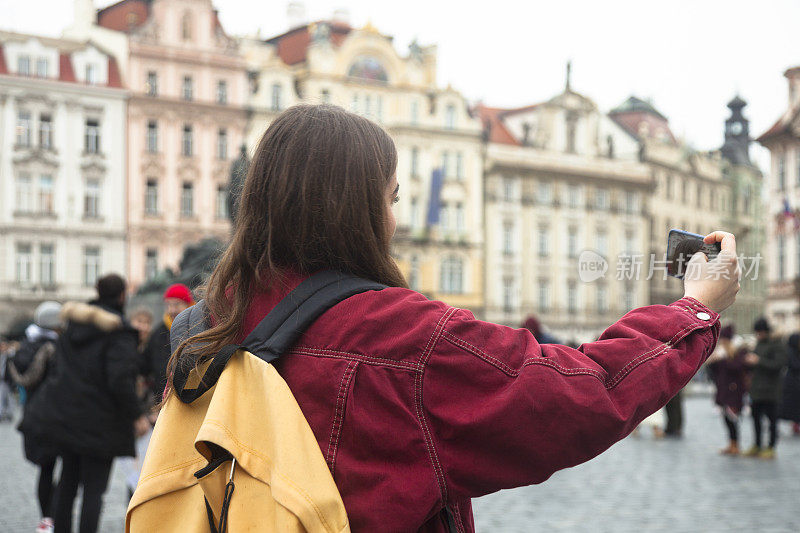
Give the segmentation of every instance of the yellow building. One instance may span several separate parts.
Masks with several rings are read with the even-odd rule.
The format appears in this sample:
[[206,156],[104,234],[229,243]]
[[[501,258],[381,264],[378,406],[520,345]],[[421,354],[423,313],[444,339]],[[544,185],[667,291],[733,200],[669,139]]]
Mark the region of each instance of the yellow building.
[[[400,185],[400,201],[396,209],[398,228],[393,252],[411,287],[431,297],[481,314],[483,309],[482,210],[481,122],[471,116],[465,98],[451,87],[443,88],[436,86],[436,48],[411,45],[406,56],[397,52],[391,39],[370,26],[355,29],[340,21],[324,21],[300,26],[270,39],[243,39],[242,47],[250,72],[249,103],[251,115],[247,138],[251,150],[274,117],[285,108],[299,102],[329,102],[363,115],[381,124],[394,138],[398,151],[397,179]],[[442,170],[441,188],[432,178],[435,170]]]

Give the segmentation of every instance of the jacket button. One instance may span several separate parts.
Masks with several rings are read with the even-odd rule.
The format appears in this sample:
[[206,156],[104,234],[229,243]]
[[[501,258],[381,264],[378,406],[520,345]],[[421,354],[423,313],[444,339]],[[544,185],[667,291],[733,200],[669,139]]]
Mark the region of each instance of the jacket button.
[[698,312],[696,315],[697,318],[705,321],[710,320],[711,316],[707,313],[705,312]]

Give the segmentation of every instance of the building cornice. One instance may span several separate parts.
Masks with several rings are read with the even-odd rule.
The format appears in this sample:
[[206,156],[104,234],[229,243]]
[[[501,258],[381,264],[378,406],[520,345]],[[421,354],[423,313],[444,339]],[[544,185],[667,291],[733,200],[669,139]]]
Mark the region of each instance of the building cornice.
[[68,82],[43,78],[24,77],[12,75],[8,75],[0,74],[0,92],[5,87],[16,88],[40,94],[43,93],[63,93],[76,96],[95,97],[124,100],[130,97],[130,93],[127,89],[96,85]]

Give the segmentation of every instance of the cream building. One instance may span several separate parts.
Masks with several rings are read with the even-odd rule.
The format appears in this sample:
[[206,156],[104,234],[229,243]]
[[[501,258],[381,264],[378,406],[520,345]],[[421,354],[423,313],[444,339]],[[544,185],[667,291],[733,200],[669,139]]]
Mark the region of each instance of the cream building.
[[88,299],[95,294],[94,286],[98,276],[111,272],[124,274],[127,268],[125,249],[126,207],[125,180],[126,154],[126,102],[129,94],[122,88],[117,61],[93,42],[46,38],[0,31],[0,330],[4,330],[18,313],[30,313],[41,300]]
[[[628,310],[649,302],[645,277],[635,275],[636,265],[649,245],[648,219],[651,176],[647,167],[638,161],[638,143],[599,110],[591,100],[573,91],[568,84],[563,93],[546,102],[517,109],[478,108],[486,130],[485,187],[486,320],[518,327],[529,314],[536,314],[549,332],[562,342],[581,342],[591,340]],[[607,263],[607,270],[594,279],[590,272],[578,270],[586,260],[585,250],[600,255]]]
[[[252,149],[272,119],[283,109],[298,102],[330,102],[370,118],[384,126],[395,140],[399,157],[397,175],[400,186],[400,202],[396,208],[398,228],[393,251],[412,288],[456,306],[467,308],[481,316],[483,310],[484,278],[482,255],[483,232],[481,144],[481,122],[471,116],[465,98],[452,88],[436,86],[436,48],[411,45],[406,56],[397,52],[390,39],[369,25],[361,29],[351,28],[345,21],[335,20],[301,25],[268,40],[246,39],[241,42],[251,76],[249,101],[252,114],[247,139]],[[432,179],[434,169],[443,169],[443,179],[437,195]]]
[[128,252],[130,281],[134,288],[166,267],[176,268],[185,246],[209,236],[226,240],[230,231],[227,213],[227,189],[230,167],[245,139],[247,79],[245,64],[236,41],[225,33],[210,0],[123,0],[96,12],[91,8],[91,0],[76,0],[76,22],[68,31],[71,35],[84,33],[127,55],[120,61],[125,65],[124,82],[131,91],[128,113]]
[[784,74],[788,82],[788,96],[787,109],[771,128],[758,138],[758,142],[770,150],[771,155],[770,178],[767,182],[768,195],[766,209],[766,215],[768,291],[767,315],[784,334],[794,332],[800,329],[800,234],[798,227],[800,223],[800,138],[800,67],[794,67],[787,70]]

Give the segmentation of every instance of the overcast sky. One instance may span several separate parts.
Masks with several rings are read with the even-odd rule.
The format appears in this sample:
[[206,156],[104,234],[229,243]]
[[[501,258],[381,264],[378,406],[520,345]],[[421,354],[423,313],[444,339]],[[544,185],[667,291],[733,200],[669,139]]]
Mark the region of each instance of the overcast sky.
[[[787,89],[783,71],[800,63],[797,24],[800,19],[800,2],[793,0],[581,0],[464,2],[421,0],[387,1],[363,0],[319,0],[303,2],[309,19],[326,19],[337,9],[347,9],[351,23],[358,28],[370,20],[381,32],[395,36],[395,44],[404,55],[409,42],[415,38],[422,44],[438,44],[439,84],[451,84],[473,102],[479,100],[493,106],[520,106],[545,100],[563,90],[567,59],[573,62],[572,88],[593,99],[606,112],[633,94],[648,99],[669,118],[673,131],[701,150],[720,147],[727,102],[738,92],[750,103],[746,111],[754,138],[767,129],[787,107]],[[56,36],[72,18],[72,0],[0,0],[0,28]],[[288,29],[286,0],[215,0],[224,26],[230,34],[249,34],[260,30],[262,36],[272,36]],[[754,154],[763,166],[767,162],[762,148]],[[103,7],[114,2],[95,0],[96,7]]]

